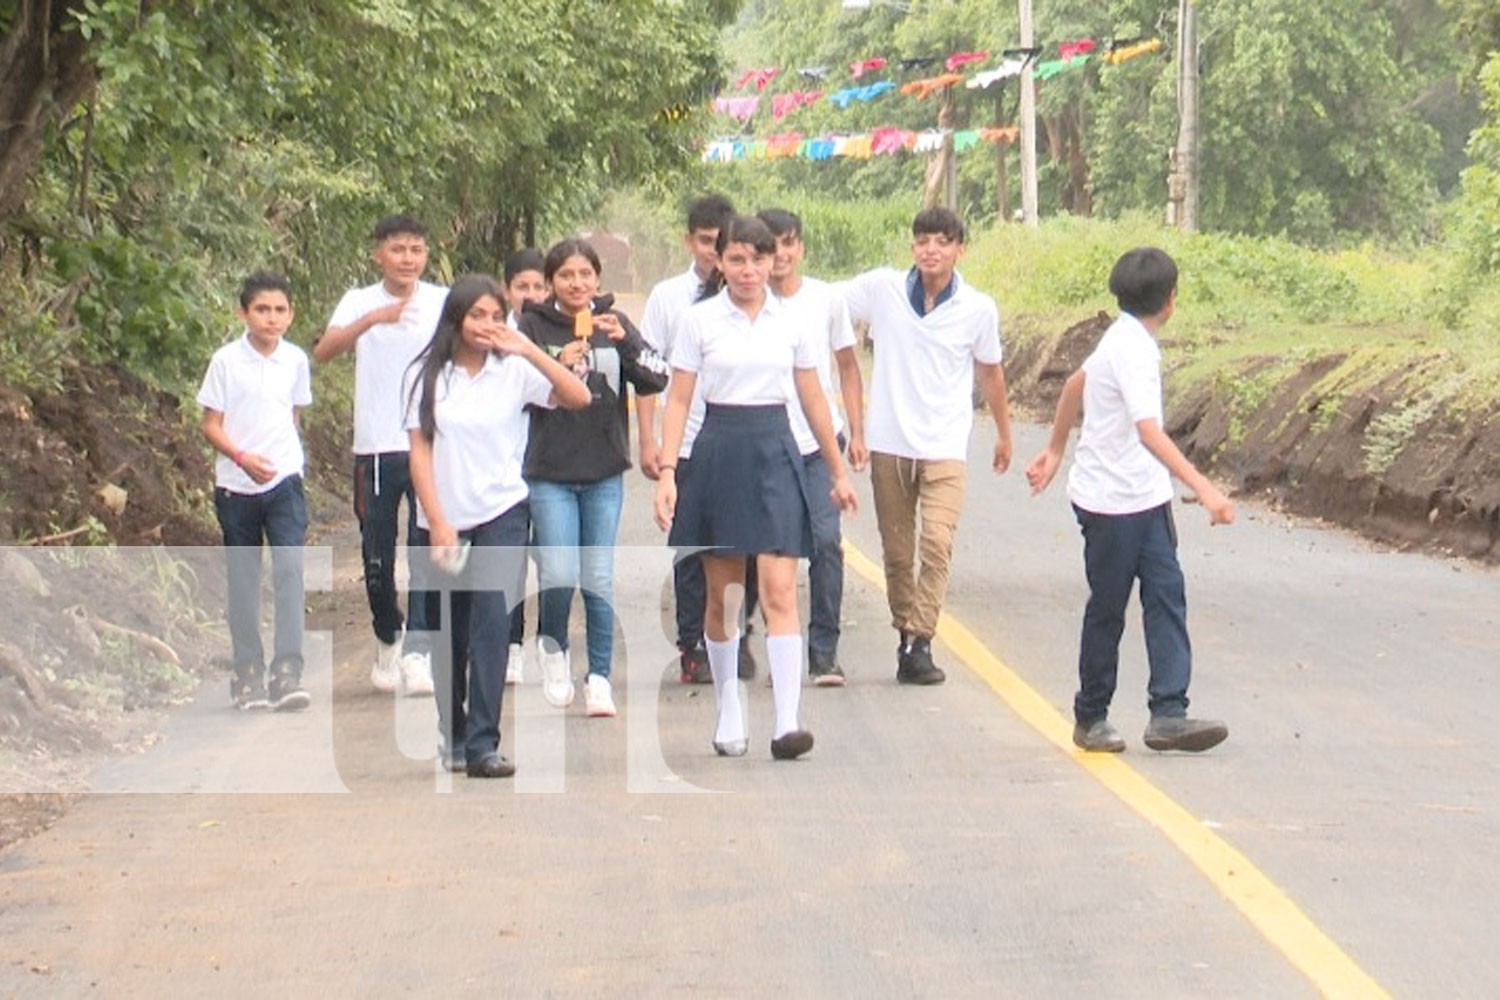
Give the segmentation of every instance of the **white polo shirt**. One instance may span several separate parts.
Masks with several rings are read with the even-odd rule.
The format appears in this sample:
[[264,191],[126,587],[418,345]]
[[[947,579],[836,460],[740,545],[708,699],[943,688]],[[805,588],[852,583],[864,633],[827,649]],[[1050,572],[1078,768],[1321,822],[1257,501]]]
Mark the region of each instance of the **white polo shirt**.
[[[813,346],[819,382],[827,402],[835,435],[842,432],[845,425],[833,377],[833,352],[855,346],[857,342],[840,287],[815,278],[803,276],[800,288],[793,296],[781,298],[792,324],[807,332]],[[818,451],[818,444],[795,392],[788,405],[789,418],[800,452],[805,456]]]
[[[419,280],[410,303],[398,323],[376,323],[355,340],[354,454],[369,455],[410,450],[402,419],[404,398],[400,395],[408,366],[432,339],[447,295],[447,288]],[[327,325],[347,326],[370,312],[397,300],[381,282],[345,293]]]
[[1159,347],[1151,332],[1132,315],[1122,313],[1106,332],[1084,364],[1083,423],[1068,481],[1069,500],[1084,510],[1100,514],[1128,514],[1148,510],[1170,501],[1174,494],[1168,470],[1142,443],[1136,424],[1143,419],[1163,420]]
[[[551,407],[552,383],[526,359],[491,354],[475,377],[451,362],[441,370],[435,383],[433,469],[435,488],[445,517],[456,530],[465,530],[489,522],[529,496],[522,474],[524,443],[529,421],[525,406]],[[420,386],[403,421],[407,430],[420,428]],[[418,525],[431,528],[425,511],[418,504]],[[409,381],[416,383],[415,370]]]
[[869,323],[876,350],[865,424],[866,443],[872,452],[924,460],[965,460],[973,419],[972,394],[975,362],[998,365],[1002,359],[998,310],[993,298],[966,284],[956,272],[954,294],[923,317],[916,314],[908,297],[906,272],[884,267],[860,275],[843,286],[851,319]]
[[[671,358],[682,317],[697,301],[704,284],[691,265],[686,273],[658,282],[651,291],[644,311],[640,328],[643,338],[665,358]],[[700,383],[696,388],[690,404],[678,459],[689,458],[694,440],[702,425],[705,407]]]
[[251,345],[248,333],[214,352],[196,399],[201,406],[223,413],[223,428],[236,448],[268,458],[277,471],[274,480],[258,484],[228,456],[218,454],[215,465],[215,485],[236,494],[253,495],[268,492],[289,476],[304,472],[304,451],[295,421],[294,408],[311,404],[309,361],[303,350],[283,338],[269,356],[263,355]]
[[705,403],[732,405],[784,405],[797,399],[793,376],[793,368],[816,369],[813,336],[793,323],[784,302],[768,292],[765,302],[753,320],[732,301],[726,288],[713,298],[692,306],[682,317],[671,363],[674,368],[694,372]]

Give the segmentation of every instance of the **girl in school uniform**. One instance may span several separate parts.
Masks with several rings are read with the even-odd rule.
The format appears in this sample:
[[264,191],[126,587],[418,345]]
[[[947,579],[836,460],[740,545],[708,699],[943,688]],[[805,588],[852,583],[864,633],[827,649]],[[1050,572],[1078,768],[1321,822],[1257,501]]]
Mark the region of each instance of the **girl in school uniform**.
[[524,305],[518,329],[584,380],[591,393],[591,404],[580,411],[532,410],[524,473],[530,492],[539,584],[538,654],[543,676],[543,694],[551,705],[562,708],[572,703],[575,691],[568,653],[568,619],[575,589],[582,588],[587,634],[586,715],[612,718],[616,713],[610,680],[613,649],[613,555],[623,498],[623,471],[629,467],[627,385],[640,394],[659,394],[667,385],[668,367],[623,314],[613,309],[613,296],[599,295],[600,259],[588,241],[567,238],[548,249],[543,274],[553,293],[543,302]]
[[804,464],[790,427],[787,405],[801,405],[831,473],[831,497],[841,510],[853,512],[857,501],[842,461],[816,370],[816,346],[809,332],[789,322],[786,309],[767,287],[776,243],[767,226],[756,218],[735,216],[720,230],[716,246],[723,289],[693,306],[684,315],[670,359],[673,369],[664,420],[662,455],[677,455],[695,386],[701,381],[706,410],[683,483],[676,483],[674,464],[663,463],[656,496],[656,519],[675,547],[709,547],[702,556],[708,593],[704,627],[718,710],[713,747],[722,756],[742,756],[749,746],[737,679],[738,646],[739,594],[743,589],[747,556],[755,556],[759,599],[764,615],[777,718],[770,751],[775,759],[795,759],[813,748],[813,736],[798,723],[803,648],[795,600],[796,560],[810,556],[812,546]]
[[[582,408],[591,398],[583,382],[505,322],[504,294],[498,281],[486,275],[467,275],[457,280],[446,298],[435,334],[410,370],[405,424],[411,441],[411,476],[419,504],[418,525],[426,534],[433,562],[458,578],[451,581],[450,665],[437,671],[436,695],[443,738],[451,767],[461,765],[470,777],[509,777],[515,766],[499,752],[499,723],[508,648],[508,605],[520,600],[529,525],[527,493],[516,443],[525,430],[527,406]],[[480,556],[465,558],[472,547]]]

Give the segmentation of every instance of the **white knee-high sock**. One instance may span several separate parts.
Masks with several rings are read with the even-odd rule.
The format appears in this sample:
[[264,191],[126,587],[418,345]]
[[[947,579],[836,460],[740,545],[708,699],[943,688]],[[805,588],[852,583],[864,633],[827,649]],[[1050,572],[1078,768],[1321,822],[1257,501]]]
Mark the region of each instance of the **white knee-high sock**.
[[746,738],[746,729],[740,699],[738,673],[738,659],[741,636],[737,633],[725,641],[720,642],[704,637],[714,684],[717,707],[717,724],[715,742],[730,742]]
[[798,719],[800,706],[803,651],[803,641],[800,634],[767,636],[766,643],[773,685],[773,692],[776,710],[776,727],[775,736],[779,737],[799,728]]

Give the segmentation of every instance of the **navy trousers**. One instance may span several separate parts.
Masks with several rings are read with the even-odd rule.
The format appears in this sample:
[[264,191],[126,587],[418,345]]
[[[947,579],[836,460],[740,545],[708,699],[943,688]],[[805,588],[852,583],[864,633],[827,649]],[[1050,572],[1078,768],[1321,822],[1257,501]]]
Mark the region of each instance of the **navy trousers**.
[[1135,582],[1138,578],[1149,667],[1148,704],[1152,716],[1185,716],[1188,704],[1187,691],[1191,676],[1191,649],[1186,626],[1185,582],[1177,557],[1175,528],[1169,503],[1145,511],[1123,515],[1094,514],[1073,506],[1083,534],[1085,567],[1090,593],[1083,619],[1079,659],[1080,688],[1074,702],[1075,721],[1087,726],[1107,715],[1117,680],[1119,643],[1124,627],[1125,614]]

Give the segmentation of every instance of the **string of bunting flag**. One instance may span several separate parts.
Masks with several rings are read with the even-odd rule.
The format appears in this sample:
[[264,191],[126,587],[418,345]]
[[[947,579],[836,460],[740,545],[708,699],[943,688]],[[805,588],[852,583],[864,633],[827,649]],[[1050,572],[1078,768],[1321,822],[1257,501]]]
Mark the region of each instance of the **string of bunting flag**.
[[941,148],[946,138],[951,135],[955,151],[961,152],[975,147],[982,141],[1012,143],[1019,138],[1019,130],[1015,127],[954,130],[940,129],[913,131],[885,125],[870,132],[847,135],[806,136],[800,133],[784,133],[759,139],[749,138],[725,139],[709,143],[702,156],[703,162],[722,163],[744,160],[767,160],[794,156],[812,160],[827,160],[836,157],[862,159],[899,152],[931,153]]
[[[886,79],[835,90],[797,89],[770,94],[771,119],[778,122],[799,109],[826,100],[845,110],[856,102],[870,102],[893,90],[922,100],[940,89],[962,83],[969,89],[985,89],[1020,75],[1027,64],[1037,59],[1033,75],[1039,80],[1048,80],[1068,70],[1079,69],[1095,58],[1113,66],[1162,49],[1160,38],[1097,39],[1082,38],[1056,44],[1056,58],[1039,60],[1046,47],[1007,49],[995,54],[988,51],[956,52],[945,57],[929,56],[892,60],[879,56],[854,61],[848,65],[849,76],[857,82],[867,74],[893,69],[903,73],[941,64],[946,72],[901,83]],[[761,93],[783,72],[779,66],[745,70],[735,81],[733,91],[752,89],[758,93],[721,94],[712,101],[713,110],[743,123],[751,120],[763,105]],[[833,66],[813,66],[795,70],[798,77],[822,83],[833,71]],[[1001,59],[1000,64],[968,76],[955,72],[963,66],[989,61],[993,57]]]

